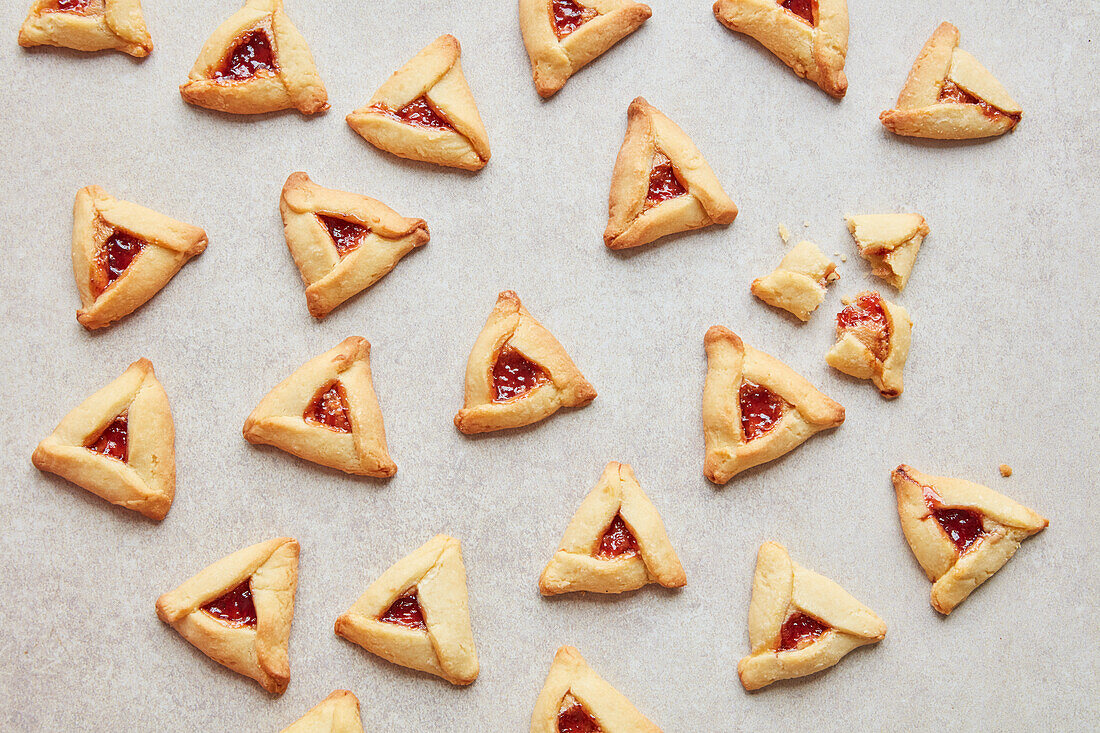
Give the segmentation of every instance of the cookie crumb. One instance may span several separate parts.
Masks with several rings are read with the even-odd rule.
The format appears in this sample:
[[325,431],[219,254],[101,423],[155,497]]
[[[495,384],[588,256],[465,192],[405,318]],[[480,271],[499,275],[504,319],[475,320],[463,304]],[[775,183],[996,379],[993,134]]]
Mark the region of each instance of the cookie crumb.
[[808,220],[804,220],[803,224],[804,228],[808,228],[810,227],[810,223]]
[[784,224],[780,223],[778,226],[778,232],[781,239],[785,245],[789,243],[790,236],[790,232]]
[[842,262],[846,262],[847,260],[847,259],[846,255],[841,255],[840,258]]
[[1002,464],[999,466],[999,470],[1002,477],[1010,477],[1012,474],[1012,468],[1006,464]]

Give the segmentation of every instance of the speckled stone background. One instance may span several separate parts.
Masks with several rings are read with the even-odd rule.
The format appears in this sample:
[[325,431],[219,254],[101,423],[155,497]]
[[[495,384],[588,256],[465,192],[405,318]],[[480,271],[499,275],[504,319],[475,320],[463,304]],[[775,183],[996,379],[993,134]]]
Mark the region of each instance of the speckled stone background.
[[[0,106],[3,110],[0,432],[0,729],[15,731],[279,731],[337,687],[359,696],[367,731],[523,731],[557,645],[575,644],[594,667],[666,731],[807,730],[1088,730],[1099,716],[1095,470],[1097,450],[1097,151],[1096,3],[850,3],[849,95],[839,103],[795,76],[761,47],[717,24],[708,3],[653,0],[654,18],[544,103],[534,92],[512,0],[474,6],[412,0],[287,0],[288,11],[312,47],[333,108],[313,120],[290,113],[240,119],[184,105],[176,91],[208,34],[238,6],[237,0],[143,3],[157,50],[148,59],[17,48],[14,37],[30,0],[10,0],[0,11]],[[157,525],[32,468],[30,452],[69,410],[140,356],[151,358],[171,400],[177,428],[178,494],[170,515]],[[284,533],[302,543],[289,690],[279,699],[210,661],[154,616],[154,599],[209,563],[243,546]],[[718,322],[786,362],[847,407],[847,423],[719,489],[703,480],[700,412],[706,328]],[[390,564],[441,530],[462,539],[482,676],[465,690],[384,662],[332,634],[333,620]],[[354,479],[245,442],[239,428],[257,400],[301,363],[354,333],[372,341],[374,376],[398,473],[391,481]],[[901,536],[888,471],[900,462],[985,483],[1050,517],[1052,524],[947,619],[928,606],[929,585]],[[736,680],[735,663],[747,650],[746,618],[756,547],[770,538],[784,543],[797,561],[836,580],[888,621],[886,641],[853,653],[829,672],[747,695]],[[307,314],[299,276],[285,246],[276,202],[285,176],[299,169],[326,186],[367,193],[430,223],[432,239],[379,283],[318,324]],[[211,245],[136,315],[99,334],[78,326],[70,262],[71,205],[77,188],[90,184],[206,228]],[[603,248],[607,190],[630,99],[642,94],[691,135],[742,212],[736,222],[616,255]],[[630,462],[662,515],[689,577],[681,592],[650,588],[619,597],[540,598],[535,583],[575,508],[610,459]],[[510,287],[562,342],[600,393],[595,403],[523,430],[471,439],[453,429],[467,354],[499,291]],[[397,160],[366,145],[342,120],[421,47],[443,32],[455,33],[493,148],[492,162],[476,175]],[[932,228],[901,302],[916,322],[903,396],[891,403],[824,364],[842,294],[879,286],[849,240],[844,213],[921,211]],[[921,46],[942,19],[960,27],[963,46],[995,73],[1026,110],[1017,132],[988,142],[945,143],[895,139],[880,126]],[[805,326],[753,299],[747,286],[782,258],[777,223],[848,258],[820,311]]]

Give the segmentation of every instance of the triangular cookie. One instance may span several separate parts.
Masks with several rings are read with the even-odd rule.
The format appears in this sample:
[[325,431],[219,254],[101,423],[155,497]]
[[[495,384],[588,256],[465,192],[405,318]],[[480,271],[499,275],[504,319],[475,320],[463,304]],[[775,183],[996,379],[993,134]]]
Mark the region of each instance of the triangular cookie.
[[254,679],[269,692],[281,694],[289,683],[288,641],[294,612],[294,600],[297,583],[299,544],[293,538],[280,537],[242,549],[210,565],[172,591],[161,596],[156,603],[157,616],[210,658],[236,672]]
[[872,274],[885,280],[900,291],[907,283],[923,238],[929,234],[929,228],[922,215],[913,213],[848,216],[846,220],[850,232],[856,242],[862,257],[872,265]]
[[609,200],[609,219],[604,235],[605,244],[612,249],[635,247],[667,235],[717,224],[728,225],[736,218],[737,209],[692,141],[676,124],[639,96],[629,105],[627,130],[614,167]]
[[187,261],[205,250],[208,241],[204,231],[133,203],[116,199],[97,186],[89,186],[78,191],[75,201],[72,252],[74,275],[83,306],[77,313],[77,320],[88,329],[102,328],[134,311],[164,287]]
[[635,30],[652,15],[651,7],[630,0],[519,0],[520,28],[531,62],[535,86],[541,97],[549,97],[558,91],[571,76]]
[[845,95],[848,83],[843,71],[848,47],[849,21],[846,0],[717,0],[713,7],[714,14],[721,23],[732,30],[748,35],[759,42],[786,64],[800,77],[808,79],[832,96],[839,98]]
[[336,690],[309,711],[301,718],[283,730],[282,733],[363,733],[360,712],[360,703],[354,694],[346,690]]
[[283,10],[283,0],[248,0],[243,7],[219,26],[205,43],[185,83],[180,86],[181,96],[191,104],[232,114],[257,114],[295,108],[303,114],[313,114],[328,109],[327,93],[319,75],[307,43]]
[[280,204],[287,244],[306,285],[306,298],[309,311],[315,318],[322,318],[349,298],[372,285],[394,268],[398,261],[413,249],[429,242],[429,232],[425,220],[402,217],[383,203],[369,197],[321,187],[311,181],[304,172],[290,174],[283,189]]
[[774,542],[766,542],[759,549],[748,618],[751,653],[738,662],[738,674],[745,689],[754,690],[777,681],[810,675],[830,667],[855,648],[883,640],[887,629],[885,623],[872,611],[860,603],[836,583],[793,562],[784,546]]
[[52,433],[37,446],[32,456],[32,463],[38,468],[58,475],[114,504],[136,511],[152,519],[163,520],[171,506],[175,491],[174,425],[167,395],[157,379],[150,360],[140,359],[132,364],[122,375],[92,395],[66,416]]
[[610,461],[598,483],[586,497],[572,519],[561,541],[561,545],[544,570],[539,581],[540,591],[545,595],[582,591],[601,593],[618,593],[638,589],[649,583],[658,583],[666,587],[682,587],[687,582],[682,566],[668,538],[659,513],[642,489],[629,465]]
[[871,380],[883,397],[891,399],[900,395],[904,388],[903,372],[910,348],[912,322],[906,309],[886,300],[875,291],[865,291],[842,299],[845,306],[836,317],[836,342],[825,357],[829,365],[853,377]]
[[245,439],[252,443],[272,445],[303,459],[349,473],[379,477],[392,477],[397,469],[388,452],[382,415],[373,386],[370,367],[370,343],[362,337],[349,337],[334,348],[308,361],[266,395],[245,421],[243,432]]
[[1013,556],[1023,540],[1047,527],[1049,521],[1030,509],[984,486],[960,479],[926,475],[904,464],[897,467],[892,474],[902,530],[915,556],[932,583],[931,604],[939,613],[948,614],[976,588],[994,574]]
[[531,733],[661,733],[659,728],[646,718],[620,693],[594,671],[585,661],[576,648],[562,645],[557,651],[545,683],[536,701],[531,722]]
[[770,305],[786,310],[805,322],[824,299],[827,285],[839,278],[835,263],[828,259],[812,241],[802,241],[788,252],[774,271],[753,281],[750,288],[752,294]]
[[455,416],[454,423],[460,431],[470,434],[524,426],[544,419],[563,407],[587,406],[596,396],[596,391],[582,375],[559,342],[524,308],[515,292],[505,291],[499,294],[497,302],[475,344],[467,361],[464,406]]
[[336,634],[393,663],[439,676],[454,684],[464,685],[472,683],[478,676],[479,666],[470,623],[465,572],[459,540],[441,534],[400,560],[381,575],[335,623]]
[[880,120],[887,129],[898,135],[938,139],[969,139],[996,136],[1012,130],[1021,119],[1022,110],[997,79],[970,54],[958,48],[960,35],[958,29],[945,21],[937,29],[921,51],[898,98],[895,108],[881,113]]
[[18,40],[19,46],[28,47],[44,45],[62,47],[83,51],[118,50],[138,58],[147,57],[154,47],[145,23],[140,0],[35,0],[19,32]]
[[463,74],[460,59],[461,49],[458,40],[450,35],[443,35],[424,48],[379,88],[367,104],[346,117],[349,126],[375,147],[404,158],[469,170],[481,170],[491,157],[487,135],[471,91]]
[[705,343],[708,365],[702,408],[706,454],[704,473],[714,483],[725,484],[737,473],[782,456],[822,430],[842,425],[845,415],[844,408],[826,396],[783,362],[742,342],[738,336],[723,326],[713,326],[706,332]]

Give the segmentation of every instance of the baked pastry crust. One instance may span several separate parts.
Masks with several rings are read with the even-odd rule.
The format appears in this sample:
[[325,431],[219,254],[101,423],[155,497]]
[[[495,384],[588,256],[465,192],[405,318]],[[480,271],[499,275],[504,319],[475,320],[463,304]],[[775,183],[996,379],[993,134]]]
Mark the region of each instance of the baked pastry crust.
[[914,214],[887,214],[848,216],[846,220],[849,230],[859,249],[861,256],[872,265],[872,274],[885,280],[899,291],[903,290],[908,281],[918,252],[924,237],[931,232],[922,215]]
[[[467,362],[464,405],[454,418],[455,426],[464,433],[471,434],[525,426],[545,419],[562,407],[579,407],[589,404],[598,394],[580,372],[562,346],[527,310],[513,291],[505,291],[499,294],[497,302],[476,341]],[[540,384],[518,396],[502,401],[497,401],[493,373],[495,364],[506,346],[543,370],[547,378]]]
[[[375,147],[403,158],[469,170],[479,170],[485,166],[491,155],[487,135],[474,98],[463,73],[460,60],[461,48],[457,39],[450,35],[443,35],[424,48],[380,87],[366,105],[347,115],[346,120],[351,128]],[[440,129],[408,122],[398,116],[398,112],[421,98],[451,129]]]
[[[1013,556],[1023,540],[1046,528],[1048,520],[1030,509],[982,485],[959,479],[926,475],[903,463],[892,472],[892,480],[896,493],[901,527],[908,543],[921,566],[932,583],[931,604],[939,613],[948,614],[980,585],[995,573]],[[937,518],[934,509],[960,509],[980,517],[981,533],[967,548],[961,551]]]
[[35,0],[19,32],[18,43],[24,47],[47,45],[91,52],[105,50],[118,50],[138,58],[146,57],[154,49],[144,18],[140,0],[90,0],[82,10],[72,12],[60,10],[56,0]]
[[[612,249],[636,247],[670,234],[696,229],[714,224],[728,225],[736,218],[738,210],[691,139],[672,121],[643,98],[638,96],[629,106],[627,131],[615,162],[609,199],[609,220],[604,235],[605,244]],[[655,203],[650,200],[651,177],[656,166],[667,158],[677,182],[685,193]]]
[[716,18],[729,29],[748,35],[759,42],[786,64],[800,77],[810,80],[833,97],[839,98],[845,95],[848,84],[844,71],[848,43],[849,23],[846,0],[814,0],[812,4],[816,24],[811,24],[775,0],[717,0],[712,7]]
[[[242,675],[253,678],[268,692],[282,694],[289,682],[288,642],[294,611],[294,599],[297,583],[299,544],[292,538],[280,537],[245,548],[225,557],[202,570],[174,590],[161,596],[156,603],[157,617],[170,625],[188,641],[213,660]],[[248,581],[250,586],[256,616],[254,626],[230,626],[203,610],[204,606]]]
[[[783,362],[742,342],[738,336],[723,326],[713,326],[706,332],[705,343],[708,365],[702,407],[706,455],[704,473],[713,483],[725,484],[736,474],[784,455],[818,432],[841,425],[845,416],[844,408],[826,396]],[[747,382],[764,387],[783,402],[779,418],[762,434],[746,439],[741,403],[741,391]]]
[[[90,396],[64,418],[53,432],[37,445],[31,460],[38,469],[56,474],[112,503],[156,520],[164,519],[170,508],[175,494],[175,477],[174,424],[166,392],[156,377],[151,362],[140,358],[116,379]],[[121,415],[126,415],[126,460],[121,460],[88,448]]]
[[873,296],[879,299],[886,320],[886,336],[885,347],[882,358],[860,338],[860,329],[847,329],[839,323],[844,311],[838,316],[837,341],[826,355],[826,363],[842,372],[861,379],[870,379],[883,397],[893,399],[903,392],[903,371],[910,348],[912,322],[906,309],[888,301],[879,294],[872,291],[865,291],[841,300],[846,305],[857,309],[862,298]]
[[587,716],[597,723],[602,733],[660,733],[660,729],[645,717],[619,692],[595,672],[586,662],[575,647],[563,646],[558,649],[543,687],[536,701],[532,716],[531,733],[559,733],[559,714],[571,705],[580,704]]
[[[306,300],[310,314],[320,319],[351,297],[372,285],[392,270],[400,259],[414,249],[428,242],[429,232],[425,220],[402,217],[383,203],[369,197],[321,187],[311,181],[307,173],[297,172],[289,176],[282,191],[280,207],[287,244],[306,286]],[[352,223],[366,230],[355,249],[342,255],[329,229],[318,215]]]
[[[74,276],[83,306],[77,312],[77,321],[90,330],[102,328],[128,315],[145,303],[167,284],[188,260],[204,251],[208,243],[205,231],[133,203],[116,199],[96,185],[79,189],[74,204],[74,224],[72,240],[72,256]],[[102,256],[112,236],[120,234],[137,239],[144,245],[117,279],[109,281],[106,259]]]
[[[382,415],[373,386],[370,367],[370,343],[362,337],[349,337],[332,349],[308,361],[266,395],[249,416],[244,424],[243,435],[250,443],[272,445],[305,460],[349,473],[382,478],[393,476],[397,469],[388,452]],[[342,389],[343,411],[349,430],[337,430],[307,419],[305,414],[318,400],[320,395],[336,388]]]
[[935,31],[920,53],[898,98],[895,108],[881,113],[880,120],[887,129],[898,135],[938,139],[969,139],[997,136],[1014,129],[1022,115],[1022,110],[996,78],[970,54],[958,48],[960,35],[958,29],[945,21]]
[[[258,114],[290,109],[309,115],[328,109],[328,97],[308,45],[283,9],[283,0],[247,0],[243,7],[219,26],[205,43],[186,81],[179,88],[184,101],[198,106],[234,114]],[[244,80],[231,77],[217,78],[217,72],[234,49],[254,31],[262,31],[268,40],[274,68],[261,68]]]
[[835,264],[827,258],[813,242],[802,241],[788,252],[774,271],[764,277],[755,279],[749,288],[752,294],[770,305],[787,311],[803,321],[808,321],[811,314],[824,299],[827,285],[839,278]]
[[[393,663],[439,676],[456,685],[470,684],[478,677],[479,666],[470,623],[465,572],[459,540],[440,534],[396,563],[383,573],[335,623],[336,634]],[[414,628],[379,620],[398,599],[414,593],[422,615],[424,628]]]
[[590,0],[572,3],[591,16],[578,27],[559,38],[554,19],[553,0],[519,0],[519,25],[531,61],[533,77],[537,92],[544,98],[549,97],[561,89],[571,76],[641,26],[653,14],[649,6],[629,0]]
[[[562,539],[560,548],[548,563],[539,580],[541,594],[552,595],[577,591],[587,591],[599,593],[619,593],[638,589],[649,583],[658,583],[666,587],[683,587],[686,583],[684,570],[669,540],[659,513],[639,484],[630,465],[614,462],[608,463],[598,483],[586,497],[573,517]],[[637,545],[637,550],[608,558],[598,556],[602,539],[616,518],[620,518]]]
[[282,733],[363,733],[360,712],[360,703],[354,694],[346,690],[336,690],[309,711],[301,718],[283,730]]
[[[882,619],[833,581],[801,566],[791,559],[785,547],[775,542],[766,542],[759,548],[748,618],[751,653],[739,661],[737,669],[742,685],[748,690],[755,690],[777,681],[810,675],[830,667],[855,648],[880,641],[884,638],[887,628]],[[798,613],[807,616],[827,627],[808,644],[799,643],[795,648],[783,649],[781,640],[784,624]]]

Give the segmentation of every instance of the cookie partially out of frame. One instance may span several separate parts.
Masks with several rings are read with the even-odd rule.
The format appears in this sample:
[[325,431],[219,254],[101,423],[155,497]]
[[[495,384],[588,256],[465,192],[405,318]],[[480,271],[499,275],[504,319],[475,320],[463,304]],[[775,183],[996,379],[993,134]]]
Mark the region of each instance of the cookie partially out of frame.
[[144,18],[140,0],[35,0],[19,32],[18,40],[19,46],[30,47],[43,45],[61,47],[82,51],[118,50],[138,58],[147,57],[154,48]]

